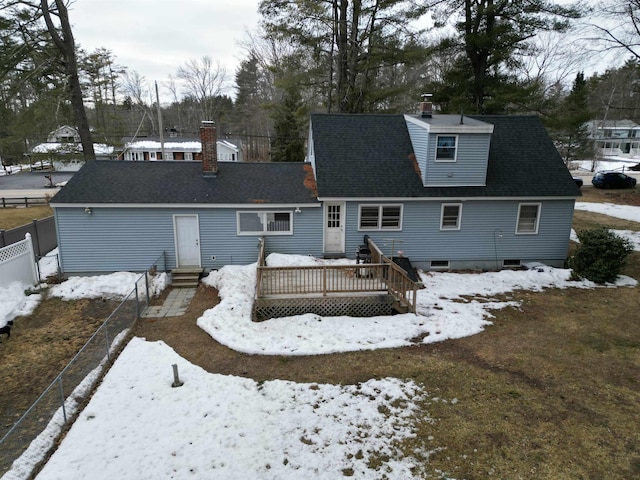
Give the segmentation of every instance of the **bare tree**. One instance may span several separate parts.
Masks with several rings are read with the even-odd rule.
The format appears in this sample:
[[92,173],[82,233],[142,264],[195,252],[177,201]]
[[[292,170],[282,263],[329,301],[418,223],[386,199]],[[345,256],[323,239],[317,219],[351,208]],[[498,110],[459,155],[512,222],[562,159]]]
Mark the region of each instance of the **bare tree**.
[[138,131],[145,119],[149,119],[151,130],[155,130],[154,116],[151,105],[153,104],[152,93],[144,76],[141,76],[136,70],[131,71],[126,71],[122,78],[120,90],[124,95],[130,98],[136,111],[142,113]]
[[217,113],[216,104],[217,106],[216,98],[222,95],[225,89],[228,80],[225,68],[218,62],[214,64],[210,56],[204,56],[199,59],[192,59],[177,69],[177,78],[184,83],[183,89],[184,95],[191,98],[199,104],[201,120],[211,120],[215,118]]
[[590,25],[597,35],[597,38],[604,47],[605,51],[610,51],[623,50],[630,54],[636,59],[640,59],[640,0],[601,0],[598,4],[598,15],[609,21]]
[[[89,125],[83,101],[83,96],[79,78],[75,44],[69,19],[67,8],[63,0],[54,0],[51,5],[45,0],[40,0],[40,8],[49,33],[56,47],[62,55],[63,67],[68,79],[70,99],[83,149],[84,160],[95,160],[95,154]],[[57,18],[57,23],[53,18]]]
[[520,64],[516,66],[517,75],[531,83],[536,83],[545,86],[545,91],[555,85],[562,84],[567,85],[574,78],[577,73],[583,70],[590,59],[590,55],[577,40],[573,41],[567,39],[575,35],[571,32],[562,35],[556,32],[539,32],[536,37],[535,47],[531,54],[523,57]]
[[129,71],[127,70],[123,76],[120,88],[121,92],[127,96],[130,97],[133,103],[140,105],[146,105],[147,101],[150,97],[150,90],[147,84],[145,77],[140,75],[136,70]]

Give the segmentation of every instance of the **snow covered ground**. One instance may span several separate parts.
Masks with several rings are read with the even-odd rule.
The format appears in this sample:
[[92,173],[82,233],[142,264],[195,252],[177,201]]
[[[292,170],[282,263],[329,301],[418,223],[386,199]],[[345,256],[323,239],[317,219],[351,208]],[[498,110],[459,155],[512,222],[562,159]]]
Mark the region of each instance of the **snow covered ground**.
[[[413,479],[411,468],[429,457],[429,451],[400,452],[393,442],[414,436],[413,418],[429,418],[428,402],[445,401],[455,405],[458,400],[431,398],[425,386],[401,379],[387,378],[349,386],[295,383],[278,380],[260,383],[246,378],[210,374],[180,357],[164,343],[135,338],[127,346],[40,475],[38,480],[65,479],[245,478],[290,479],[304,478],[335,479],[350,473],[357,478]],[[238,351],[255,354],[282,355],[318,354],[406,346],[416,341],[427,343],[477,334],[490,324],[494,310],[517,305],[515,301],[494,298],[518,290],[540,291],[546,288],[597,288],[591,281],[569,281],[570,271],[532,264],[528,270],[466,274],[437,272],[420,275],[426,288],[418,292],[418,313],[374,318],[322,317],[311,314],[251,323],[251,297],[255,284],[255,265],[225,267],[203,279],[220,290],[221,303],[204,313],[197,323],[216,340]],[[123,273],[93,277],[75,277],[52,288],[50,293],[65,298],[126,295],[132,287],[135,278]],[[39,299],[18,290],[1,291],[0,325],[35,306]],[[30,467],[45,453],[34,447],[2,480],[27,478]],[[292,265],[325,261],[304,257],[275,254],[268,257],[269,264]],[[638,210],[604,205],[599,208],[637,219]],[[172,364],[178,365],[184,386],[172,389]],[[615,286],[635,286],[636,280],[621,276]],[[370,461],[385,457],[376,470],[368,467]],[[158,292],[164,287],[163,280],[157,279]],[[430,451],[438,449],[436,438]]]
[[[640,163],[640,158],[612,157],[609,157],[598,160],[595,167],[595,171],[613,171],[611,170],[624,171],[629,174],[640,173],[640,172],[629,171],[629,168]],[[590,173],[593,166],[593,160],[588,160],[572,161],[570,166],[573,170],[571,172],[577,175],[581,173]]]
[[[578,210],[583,210],[606,215],[622,219],[640,222],[640,207],[633,206],[619,205],[607,203],[576,202],[575,207]],[[627,230],[612,230],[615,234],[627,239],[634,245],[634,250],[640,251],[640,232]],[[577,242],[578,240],[576,232],[572,230],[571,239]]]

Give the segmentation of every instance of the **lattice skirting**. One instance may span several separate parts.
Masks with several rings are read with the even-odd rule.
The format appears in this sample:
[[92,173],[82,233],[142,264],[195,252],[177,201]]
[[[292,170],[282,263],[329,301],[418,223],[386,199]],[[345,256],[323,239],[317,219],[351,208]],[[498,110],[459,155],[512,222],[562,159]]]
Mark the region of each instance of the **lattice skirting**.
[[272,318],[277,318],[312,313],[323,316],[342,316],[365,317],[389,315],[393,313],[392,306],[394,299],[391,295],[378,295],[374,296],[352,297],[331,297],[264,299],[255,299],[253,310],[253,321],[262,321]]

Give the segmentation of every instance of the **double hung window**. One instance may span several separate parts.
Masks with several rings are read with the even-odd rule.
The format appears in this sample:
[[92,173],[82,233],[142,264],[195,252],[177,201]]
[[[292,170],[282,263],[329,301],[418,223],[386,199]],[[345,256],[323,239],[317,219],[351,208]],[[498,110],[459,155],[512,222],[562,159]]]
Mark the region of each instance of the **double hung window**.
[[540,209],[540,203],[524,203],[519,205],[516,233],[519,234],[535,234],[538,232]]
[[237,223],[238,235],[285,235],[293,233],[292,220],[292,216],[291,212],[257,212],[238,212],[237,217]]
[[402,217],[402,205],[360,205],[359,216],[359,226],[360,230],[400,230]]
[[454,135],[438,135],[436,141],[436,155],[435,160],[442,162],[456,162],[456,157],[457,137]]

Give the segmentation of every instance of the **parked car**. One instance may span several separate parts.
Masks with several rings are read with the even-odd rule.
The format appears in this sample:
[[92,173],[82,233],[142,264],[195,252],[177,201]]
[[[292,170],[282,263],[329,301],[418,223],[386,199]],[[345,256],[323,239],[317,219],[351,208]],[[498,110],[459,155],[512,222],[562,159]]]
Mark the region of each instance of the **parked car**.
[[620,172],[599,172],[592,178],[592,184],[598,188],[633,188],[636,184],[636,180],[635,178]]
[[579,189],[580,188],[583,186],[583,179],[579,177],[573,177],[573,179]]

